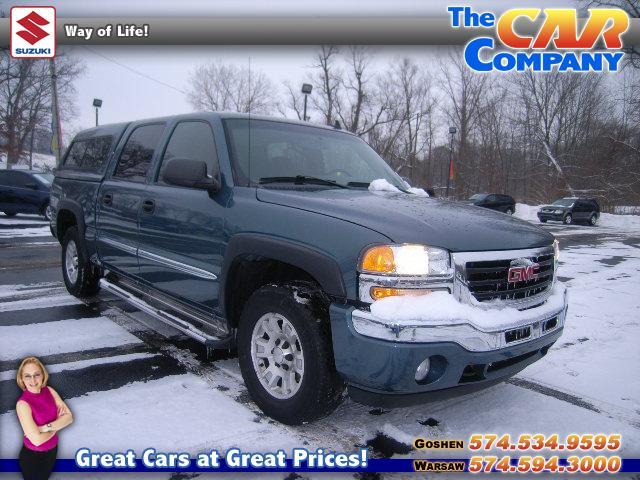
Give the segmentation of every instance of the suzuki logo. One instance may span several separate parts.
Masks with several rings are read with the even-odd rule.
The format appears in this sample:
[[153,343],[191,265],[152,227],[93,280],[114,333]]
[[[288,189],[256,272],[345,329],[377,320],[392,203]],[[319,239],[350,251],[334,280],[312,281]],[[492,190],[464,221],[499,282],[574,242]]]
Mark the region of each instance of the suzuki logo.
[[539,264],[535,263],[528,259],[523,258],[511,261],[507,279],[508,283],[513,283],[538,279]]
[[33,45],[49,35],[46,31],[39,27],[47,25],[51,23],[34,11],[33,11],[16,22],[27,30],[16,32],[16,34],[29,43]]

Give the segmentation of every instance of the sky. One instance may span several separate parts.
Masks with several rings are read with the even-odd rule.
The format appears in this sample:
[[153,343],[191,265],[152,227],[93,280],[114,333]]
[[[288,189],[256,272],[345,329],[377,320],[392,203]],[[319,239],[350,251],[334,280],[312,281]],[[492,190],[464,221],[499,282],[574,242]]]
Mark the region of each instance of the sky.
[[[189,78],[196,66],[213,61],[249,67],[254,71],[260,71],[270,78],[276,87],[283,92],[283,82],[288,81],[294,86],[301,85],[312,71],[311,66],[317,46],[250,47],[203,46],[167,47],[115,47],[80,46],[63,48],[65,52],[81,60],[85,66],[85,72],[76,83],[77,92],[76,103],[78,114],[72,121],[70,127],[72,131],[93,126],[95,122],[95,111],[92,104],[94,98],[102,99],[103,103],[99,113],[100,124],[192,112],[193,108],[189,105],[185,92],[188,88]],[[423,46],[405,47],[373,47],[374,62],[373,69],[380,69],[385,65],[402,56],[409,56],[418,62],[424,63],[433,58],[442,48]]]
[[[94,98],[103,99],[103,105],[99,112],[100,123],[109,123],[183,113],[192,111],[184,92],[188,89],[188,78],[197,65],[213,61],[248,66],[267,75],[280,88],[284,80],[301,85],[310,72],[309,67],[317,46],[255,46],[251,47],[215,46],[120,46],[116,47],[80,46],[59,46],[59,50],[80,59],[86,68],[76,84],[77,92],[76,100],[77,114],[62,127],[66,137],[95,124],[95,113],[92,103]],[[301,2],[297,0],[275,0],[267,2],[258,0],[183,1],[155,0],[113,0],[109,2],[82,0],[57,0],[55,4],[58,17],[118,17],[137,16],[155,17],[248,15],[375,16],[446,16],[446,7],[456,2],[437,0],[330,0]],[[408,56],[418,63],[423,63],[442,52],[441,48],[427,46],[383,47],[375,48],[375,62],[380,68],[399,57]],[[457,2],[478,9],[498,12],[515,6],[512,1],[491,0]],[[562,3],[547,1],[521,0],[517,6],[576,6],[572,0]],[[0,1],[0,10],[8,10],[7,6],[32,5],[32,0]]]

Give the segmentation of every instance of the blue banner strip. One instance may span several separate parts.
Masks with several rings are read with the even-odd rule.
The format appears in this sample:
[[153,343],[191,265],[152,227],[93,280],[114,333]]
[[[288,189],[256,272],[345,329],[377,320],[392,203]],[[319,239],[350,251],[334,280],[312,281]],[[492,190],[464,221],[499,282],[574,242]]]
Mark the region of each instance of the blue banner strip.
[[[136,468],[106,468],[102,467],[90,468],[82,468],[77,465],[74,459],[58,459],[55,464],[54,472],[76,473],[81,472],[112,472],[116,473],[139,472],[226,472],[293,472],[373,472],[414,472],[413,460],[426,460],[432,462],[465,462],[465,471],[468,466],[469,459],[430,459],[369,459],[366,467],[346,468],[329,467],[325,468],[307,467],[292,468],[292,459],[287,459],[287,468],[269,468],[241,467],[237,468],[229,467],[222,459],[219,468],[202,468],[197,466],[193,459],[190,466],[185,468],[168,467],[164,468],[150,468],[144,465],[138,459]],[[621,473],[635,473],[640,472],[640,458],[622,459]],[[0,472],[20,472],[18,459],[0,459]],[[566,459],[560,459],[560,464],[566,465]],[[517,461],[517,457],[512,457],[512,464]]]

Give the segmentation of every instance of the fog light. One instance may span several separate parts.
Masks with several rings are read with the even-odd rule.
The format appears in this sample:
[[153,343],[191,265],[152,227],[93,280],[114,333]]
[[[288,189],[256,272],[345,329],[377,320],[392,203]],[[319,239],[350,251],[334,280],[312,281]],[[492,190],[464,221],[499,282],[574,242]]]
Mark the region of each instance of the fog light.
[[430,369],[430,358],[426,358],[425,360],[421,362],[417,368],[415,375],[415,380],[419,382],[424,380],[428,374]]

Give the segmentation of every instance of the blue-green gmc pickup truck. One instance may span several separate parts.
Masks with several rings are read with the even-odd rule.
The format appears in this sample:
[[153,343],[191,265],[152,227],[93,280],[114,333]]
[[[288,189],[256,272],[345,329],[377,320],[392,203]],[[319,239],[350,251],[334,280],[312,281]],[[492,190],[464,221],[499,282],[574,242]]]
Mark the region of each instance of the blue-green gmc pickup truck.
[[[346,388],[353,400],[370,405],[401,406],[474,391],[502,381],[544,356],[563,331],[567,305],[565,288],[555,280],[558,251],[552,235],[508,215],[416,194],[362,139],[341,130],[285,120],[226,113],[200,113],[95,127],[77,134],[57,170],[51,193],[52,231],[61,243],[63,279],[69,292],[79,298],[94,296],[101,287],[213,349],[237,348],[240,367],[250,396],[266,414],[289,425],[314,420],[332,411],[342,400]],[[390,301],[427,301],[439,299],[410,320],[375,314],[375,307]],[[461,307],[442,311],[443,297]],[[371,188],[382,182],[387,188]]]

